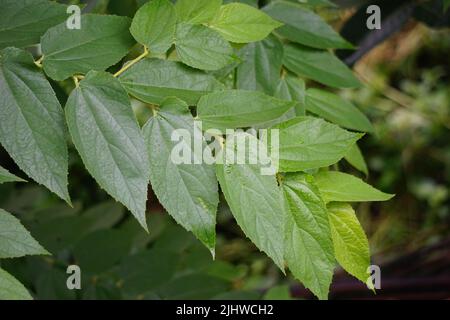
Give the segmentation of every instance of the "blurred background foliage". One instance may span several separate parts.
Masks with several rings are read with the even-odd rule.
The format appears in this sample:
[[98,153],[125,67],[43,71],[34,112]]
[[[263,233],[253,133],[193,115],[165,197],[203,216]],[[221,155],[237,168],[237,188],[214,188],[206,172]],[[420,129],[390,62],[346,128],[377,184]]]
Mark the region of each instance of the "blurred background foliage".
[[[355,208],[369,237],[374,263],[382,268],[381,288],[375,296],[363,285],[341,270],[337,270],[330,294],[331,299],[356,298],[384,299],[397,298],[450,298],[450,80],[450,37],[448,14],[444,14],[442,1],[425,2],[422,12],[415,8],[407,19],[393,30],[384,42],[371,48],[354,65],[355,71],[366,85],[361,89],[339,91],[341,95],[362,109],[374,123],[375,134],[364,137],[360,145],[369,169],[368,182],[386,192],[397,194],[394,199],[385,203],[364,203]],[[222,201],[218,215],[217,259],[212,260],[208,251],[189,233],[177,225],[164,211],[150,191],[148,203],[150,234],[146,234],[122,206],[112,201],[86,172],[76,152],[70,148],[70,192],[74,201],[74,208],[70,208],[40,186],[20,183],[0,185],[0,207],[17,215],[34,237],[54,255],[46,257],[29,257],[2,261],[1,266],[22,281],[37,299],[271,299],[313,298],[311,294],[292,278],[281,275],[274,265],[247,240],[234,222],[227,206]],[[132,16],[144,1],[126,0],[88,1],[85,10]],[[358,13],[355,1],[334,1],[342,7],[318,8],[322,16],[344,30]],[[82,269],[82,290],[70,291],[66,289],[66,267],[77,263]],[[0,149],[0,164],[14,173],[23,176],[5,152]],[[62,103],[67,97],[66,88],[54,86]],[[343,160],[339,164],[340,168],[364,177]],[[390,14],[402,7],[397,6],[389,9]],[[248,4],[257,5],[257,1],[247,0]],[[342,58],[349,57],[344,51]]]

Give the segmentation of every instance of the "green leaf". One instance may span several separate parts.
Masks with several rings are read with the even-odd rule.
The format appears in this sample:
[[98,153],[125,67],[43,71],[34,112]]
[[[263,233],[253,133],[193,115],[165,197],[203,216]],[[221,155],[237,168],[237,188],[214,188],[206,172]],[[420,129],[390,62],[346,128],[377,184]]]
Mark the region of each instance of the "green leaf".
[[285,25],[277,29],[276,33],[286,38],[291,41],[311,47],[322,49],[333,48],[353,48],[353,45],[348,42],[344,39],[329,25],[318,15],[312,11],[293,3],[282,1],[278,1],[272,3],[264,8],[264,11],[273,18],[284,23]]
[[334,171],[324,171],[318,173],[315,177],[322,196],[327,203],[332,201],[347,202],[387,201],[395,195],[384,193],[374,188],[357,177],[345,173]]
[[0,14],[0,49],[11,46],[18,47],[24,47],[39,43],[41,36],[50,28],[66,20],[68,16],[66,13],[66,6],[58,3],[45,0],[0,0],[1,13]]
[[281,100],[264,94],[260,92],[240,90],[226,90],[209,94],[202,97],[199,101],[197,111],[198,118],[202,121],[203,129],[215,128],[222,130],[234,128],[245,127],[265,122],[279,117],[295,106],[296,102]]
[[202,25],[194,25],[183,23],[177,25],[175,46],[178,57],[180,58],[182,62],[192,67],[204,70],[217,70],[222,68],[234,61],[232,46],[216,32]]
[[0,208],[0,258],[14,258],[29,255],[44,255],[49,254],[30,234],[23,226],[17,218]]
[[[311,117],[299,117],[274,126],[273,129],[279,129],[279,170],[282,172],[292,172],[329,166],[337,162],[346,155],[351,146],[362,137],[362,134],[349,132],[337,126],[320,119]],[[268,141],[272,140],[272,131],[268,130]],[[271,150],[272,156],[276,150]]]
[[250,164],[252,159],[259,159],[257,155],[265,152],[264,145],[253,136],[242,132],[238,132],[227,138],[224,149],[218,159],[225,159],[233,155],[235,147],[234,139],[242,139],[250,145],[245,151],[245,164],[233,164],[225,161],[221,164],[217,164],[217,175],[222,191],[234,217],[245,234],[258,248],[266,253],[277,265],[280,269],[284,270],[283,252],[284,246],[284,225],[286,217],[282,201],[282,196],[274,175],[263,175],[261,164]]
[[303,283],[308,288],[320,299],[327,299],[330,284],[332,280],[335,263],[331,234],[326,206],[322,199],[312,176],[301,173],[292,173],[283,177],[282,182],[282,187],[286,206],[288,213],[288,218],[286,222],[285,241],[285,257],[289,268],[295,277]]
[[262,41],[249,44],[243,49],[243,62],[237,67],[237,81],[236,85],[238,89],[261,91],[272,96],[275,93],[280,79],[280,74],[282,65],[283,51],[283,45],[276,37],[271,36]]
[[[196,237],[214,254],[215,246],[215,235],[216,213],[219,200],[217,181],[213,166],[201,162],[203,150],[207,147],[199,128],[194,129],[194,120],[190,113],[187,104],[175,98],[168,98],[163,104],[160,111],[150,119],[143,129],[143,133],[146,141],[150,162],[150,179],[153,189],[159,200],[173,218],[186,229],[193,232]],[[190,139],[201,139],[199,142]],[[182,163],[183,157],[187,160]]]
[[122,74],[119,79],[126,90],[132,95],[148,103],[160,105],[165,98],[173,96],[181,99],[191,105],[196,105],[201,96],[218,90],[222,90],[224,86],[212,76],[203,72],[189,67],[179,62],[156,59],[143,59]]
[[294,101],[298,102],[295,108],[295,114],[298,116],[305,116],[305,109],[306,91],[305,84],[304,80],[290,74],[288,74],[281,79],[278,85],[277,89],[274,96],[284,100]]
[[130,102],[126,92],[118,80],[108,73],[104,72],[91,71],[75,90],[70,94],[66,107],[66,117],[72,139],[87,169],[103,189],[129,209],[143,227],[147,229],[145,216],[148,179],[148,159],[145,144],[138,125],[131,108]]
[[219,13],[216,16],[213,21],[210,22],[209,26],[220,33],[226,40],[237,43],[245,43],[259,41],[266,37],[276,28],[280,27],[282,24],[274,20],[261,11],[248,5],[240,3],[232,3],[221,6]]
[[75,74],[84,74],[91,70],[96,70],[101,71],[120,61],[127,53],[134,43],[133,39],[129,33],[130,19],[126,17],[103,15],[88,14],[81,16],[81,29],[68,29],[65,23],[60,24],[48,30],[42,38],[41,43],[44,56],[43,65],[44,70],[48,76],[55,80],[60,81],[65,79]]
[[210,22],[216,15],[219,11],[222,4],[222,0],[178,0],[175,5],[175,7],[179,21],[194,24],[201,24]]
[[0,300],[31,300],[33,299],[27,290],[20,282],[7,272],[0,268]]
[[26,182],[26,180],[24,180],[12,174],[7,170],[0,166],[0,184],[7,182]]
[[21,169],[30,177],[37,182],[45,186],[67,202],[71,203],[67,188],[68,160],[66,141],[66,130],[62,109],[49,82],[35,65],[31,55],[25,51],[13,48],[8,48],[0,51],[0,142]]
[[323,90],[311,88],[307,90],[306,99],[306,110],[315,114],[329,121],[346,128],[366,132],[373,132],[374,128],[366,116],[356,107],[353,104],[337,95]]
[[444,12],[447,11],[447,10],[450,6],[450,0],[443,0]]
[[292,300],[289,287],[288,285],[279,285],[271,288],[266,292],[263,298],[265,300]]
[[334,248],[335,256],[340,265],[348,272],[364,283],[366,283],[368,276],[367,270],[370,265],[370,256],[368,240],[357,218],[353,209],[349,204],[343,203],[332,203],[328,205],[329,217]]
[[131,246],[131,239],[122,231],[111,229],[104,230],[99,230],[88,235],[78,242],[74,248],[73,253],[75,260],[83,272],[94,274],[100,274],[109,270],[115,266],[119,261],[129,253]]
[[303,76],[332,87],[343,88],[347,88],[360,87],[361,85],[358,79],[353,74],[351,70],[340,60],[333,54],[327,51],[323,51],[300,46],[293,44],[287,44],[285,47],[285,53],[283,61],[284,65],[291,71],[300,76]]
[[345,156],[344,158],[354,167],[358,170],[362,172],[367,176],[368,174],[368,170],[367,165],[363,156],[360,149],[357,144],[354,144],[349,150]]
[[174,42],[175,32],[177,20],[177,14],[174,6],[169,0],[152,0],[141,7],[136,13],[133,19],[130,30],[134,38],[140,43],[148,47],[151,52],[156,53],[163,53],[167,51]]

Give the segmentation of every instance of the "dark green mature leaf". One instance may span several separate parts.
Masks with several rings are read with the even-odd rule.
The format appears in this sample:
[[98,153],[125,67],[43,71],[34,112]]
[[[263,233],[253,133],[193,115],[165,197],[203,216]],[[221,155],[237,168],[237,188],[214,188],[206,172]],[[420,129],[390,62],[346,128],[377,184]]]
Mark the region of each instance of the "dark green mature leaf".
[[41,44],[44,57],[43,64],[44,70],[48,76],[55,80],[63,80],[75,74],[84,74],[91,70],[103,70],[116,63],[125,56],[134,43],[133,39],[129,32],[130,19],[125,17],[89,14],[81,16],[81,29],[68,29],[65,23],[60,24],[48,30],[42,38]]
[[298,102],[295,108],[295,113],[297,116],[301,116],[305,115],[306,93],[305,83],[304,80],[290,74],[286,74],[281,80],[278,85],[277,90],[275,93],[275,96],[281,99],[287,100],[294,101]]
[[343,38],[329,25],[318,15],[312,11],[293,3],[282,1],[278,1],[272,3],[264,8],[265,12],[275,19],[284,23],[285,25],[277,29],[276,33],[294,42],[308,46],[321,49],[334,48],[352,48],[353,46]]
[[[217,205],[219,201],[217,181],[215,175],[214,167],[203,162],[203,151],[207,146],[200,129],[194,129],[194,120],[190,113],[187,104],[175,98],[169,98],[163,104],[160,111],[150,119],[143,129],[143,133],[146,141],[150,162],[150,179],[153,189],[159,200],[173,218],[186,229],[193,232],[198,239],[203,242],[213,255],[215,251],[215,229]],[[191,138],[200,140],[191,142]]]
[[297,104],[294,102],[281,100],[256,91],[234,90],[225,90],[227,91],[216,92],[202,97],[199,101],[197,110],[199,118],[202,122],[204,129],[215,128],[222,130],[234,128],[245,127],[265,122],[280,117]]
[[343,203],[332,203],[328,205],[329,217],[334,248],[336,258],[340,265],[348,272],[366,284],[368,277],[367,271],[370,264],[370,256],[368,240],[357,218],[353,209],[350,205]]
[[287,44],[285,47],[285,52],[283,62],[288,69],[300,76],[303,76],[332,87],[345,88],[360,87],[360,83],[349,68],[333,54],[329,52],[305,47],[293,44]]
[[312,176],[301,173],[292,173],[283,177],[282,182],[282,188],[288,214],[288,218],[286,222],[285,243],[285,257],[289,268],[296,278],[299,280],[308,288],[320,299],[327,299],[330,284],[332,280],[335,263],[333,252],[333,247],[327,209]]
[[198,24],[207,23],[211,21],[216,15],[219,11],[220,7],[222,4],[222,0],[177,0],[175,7],[179,21],[194,24]]
[[238,89],[261,91],[272,96],[276,91],[280,78],[280,74],[282,65],[283,51],[283,45],[276,37],[271,36],[262,41],[249,44],[244,48],[243,59],[244,61],[237,67],[237,81],[236,85]]
[[183,23],[179,23],[177,26],[175,46],[176,45],[176,53],[182,62],[192,67],[204,70],[217,70],[222,68],[234,61],[233,54],[233,50],[231,46],[226,40],[222,38],[220,34],[202,25],[195,25]]
[[252,159],[259,159],[257,154],[265,153],[264,145],[253,136],[242,132],[238,132],[227,138],[222,155],[217,156],[223,159],[231,157],[235,149],[235,139],[245,139],[249,146],[245,151],[245,164],[233,164],[223,160],[223,164],[217,164],[217,175],[222,191],[235,219],[248,238],[261,250],[265,252],[278,266],[282,270],[284,270],[284,261],[283,256],[286,213],[283,206],[282,195],[276,181],[275,175],[263,175],[262,164],[250,164]]
[[347,153],[344,158],[348,162],[354,167],[365,174],[367,177],[368,173],[368,170],[367,165],[363,156],[360,149],[357,144],[356,144],[351,147]]
[[0,258],[12,258],[21,257],[27,255],[45,255],[49,253],[30,235],[30,234],[23,226],[18,219],[9,213],[1,209],[0,210]]
[[11,46],[20,47],[24,47],[39,43],[41,37],[47,30],[53,26],[63,22],[68,17],[66,13],[66,6],[58,3],[45,0],[0,0],[0,49]]
[[42,184],[70,204],[70,199],[67,188],[68,160],[66,141],[65,137],[66,131],[62,109],[51,86],[42,73],[34,64],[32,56],[27,52],[13,48],[8,48],[0,51],[0,142],[13,159],[24,172],[38,183]]
[[[349,132],[333,124],[327,122],[321,119],[310,117],[297,117],[297,118],[287,121],[273,127],[273,129],[279,129],[279,170],[282,172],[292,172],[329,166],[337,162],[344,157],[353,144],[362,136],[362,134]],[[268,141],[271,141],[271,129],[267,132],[269,136]],[[275,150],[271,150],[273,156]]]
[[214,91],[221,90],[225,87],[212,76],[203,72],[189,67],[179,62],[156,59],[143,59],[122,74],[119,79],[126,90],[132,95],[148,103],[160,105],[166,97],[177,97],[185,101],[190,105],[196,105],[201,96]]
[[177,22],[177,15],[173,4],[167,0],[152,0],[145,4],[137,11],[132,23],[130,30],[134,38],[140,43],[148,47],[151,52],[158,53],[163,53],[167,51],[174,42],[176,24]]
[[20,282],[7,272],[0,268],[0,300],[31,300],[33,299],[27,290]]
[[337,201],[342,202],[356,202],[379,201],[386,201],[392,198],[395,195],[384,193],[374,188],[357,177],[345,173],[334,171],[324,171],[316,174],[315,176],[317,184],[324,199],[327,202]]
[[128,96],[118,80],[108,73],[104,72],[91,71],[71,94],[66,105],[66,117],[72,139],[88,171],[107,192],[117,200],[125,205],[134,215],[142,226],[146,229],[145,209],[149,176],[148,171],[148,159],[145,144],[138,125],[131,108]]
[[274,20],[263,12],[246,4],[238,3],[231,3],[222,6],[219,12],[214,19],[210,22],[209,26],[220,33],[226,40],[237,43],[245,43],[259,41],[265,38],[276,28],[280,27],[282,24],[279,22]]
[[26,180],[24,180],[12,174],[7,170],[0,166],[0,184],[7,182],[26,182]]
[[306,99],[306,110],[315,114],[329,121],[346,128],[366,132],[373,132],[373,127],[368,118],[356,107],[350,102],[335,94],[322,90],[313,88],[307,90]]

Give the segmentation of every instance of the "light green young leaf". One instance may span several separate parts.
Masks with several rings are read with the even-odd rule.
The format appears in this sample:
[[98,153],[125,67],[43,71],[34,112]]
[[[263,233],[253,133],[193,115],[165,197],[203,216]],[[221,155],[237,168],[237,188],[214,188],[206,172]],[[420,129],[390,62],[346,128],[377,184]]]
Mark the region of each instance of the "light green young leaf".
[[20,47],[24,47],[39,43],[41,36],[50,28],[57,24],[61,23],[67,19],[66,6],[58,3],[45,0],[0,0],[0,49],[11,46]]
[[322,49],[333,48],[354,48],[351,44],[344,39],[329,25],[318,15],[312,11],[297,4],[291,3],[284,1],[276,1],[265,7],[264,11],[273,18],[284,23],[285,25],[277,29],[276,33],[286,38],[291,41],[311,47]]
[[264,145],[253,136],[242,132],[238,132],[227,138],[222,154],[217,157],[224,159],[231,156],[235,149],[234,139],[243,139],[249,144],[245,151],[245,164],[231,164],[224,161],[216,166],[217,170],[217,175],[222,191],[235,219],[245,234],[259,249],[263,251],[277,264],[280,269],[284,271],[284,261],[283,257],[284,247],[284,233],[286,215],[283,204],[281,193],[274,175],[263,175],[261,171],[262,164],[250,164],[250,159],[258,159],[258,152],[265,153]]
[[326,207],[314,182],[314,178],[309,175],[301,173],[292,173],[283,177],[282,182],[282,188],[284,196],[286,208],[288,212],[288,218],[286,222],[285,241],[285,257],[289,268],[295,277],[303,283],[308,288],[320,299],[327,299],[330,284],[332,280],[335,263],[333,252],[333,246],[328,218],[328,213]]
[[204,70],[217,70],[222,68],[234,61],[232,46],[216,32],[202,25],[194,25],[183,23],[179,23],[177,26],[175,46],[178,57],[180,58],[182,62],[192,67]]
[[[362,134],[347,131],[333,124],[327,122],[321,119],[310,117],[297,117],[297,118],[284,122],[273,127],[275,129],[279,129],[279,172],[292,172],[329,166],[337,162],[345,156],[350,148],[356,141],[362,137]],[[271,134],[271,130],[268,130],[268,141],[272,141]]]
[[353,209],[349,204],[343,203],[330,203],[328,206],[329,218],[334,248],[335,256],[340,265],[348,272],[364,283],[366,283],[368,276],[367,270],[370,265],[370,256],[368,240],[357,218]]
[[333,54],[329,52],[305,47],[293,44],[287,44],[285,47],[285,52],[283,62],[288,69],[300,76],[303,76],[332,87],[343,88],[347,88],[360,87],[361,85],[358,79],[353,74],[351,70],[340,60]]
[[222,130],[234,128],[245,127],[265,122],[280,117],[297,104],[294,102],[281,100],[256,91],[234,90],[228,90],[209,94],[202,97],[199,101],[197,111],[198,118],[202,121],[204,129],[215,128]]
[[306,99],[306,110],[315,114],[329,121],[346,128],[366,132],[373,132],[373,127],[368,118],[356,107],[353,104],[337,95],[320,89],[311,88],[307,90]]
[[0,51],[0,142],[21,169],[30,177],[37,182],[45,186],[65,201],[71,203],[67,188],[68,162],[66,139],[66,128],[64,122],[63,111],[50,84],[34,63],[32,56],[23,50],[12,48],[8,48]]
[[0,208],[0,258],[14,258],[29,255],[45,255],[49,254],[30,234],[16,217]]
[[[150,163],[150,180],[154,191],[159,200],[173,218],[186,229],[193,232],[196,237],[214,254],[215,250],[215,235],[216,213],[219,200],[217,181],[214,167],[203,162],[203,151],[208,147],[199,128],[194,129],[194,120],[189,111],[187,104],[175,98],[169,98],[163,102],[160,111],[149,120],[142,130],[146,141]],[[190,139],[200,139],[200,143]]]
[[15,278],[4,270],[0,268],[0,300],[33,300],[33,299],[25,287]]
[[132,95],[148,103],[160,105],[166,97],[177,97],[185,101],[190,105],[196,105],[201,96],[215,91],[222,90],[224,86],[212,76],[203,72],[189,67],[179,62],[157,59],[143,59],[122,74],[119,79],[126,90]]
[[198,24],[207,23],[211,21],[216,15],[219,11],[222,4],[222,0],[177,0],[175,7],[179,21],[194,24]]
[[367,176],[368,174],[368,170],[367,165],[363,156],[360,149],[357,144],[354,144],[349,150],[345,156],[345,160],[347,161],[354,167],[358,170],[362,172]]
[[174,42],[175,32],[177,20],[177,14],[174,6],[169,0],[152,0],[142,6],[136,13],[133,19],[130,30],[134,38],[140,43],[148,47],[151,53],[163,53],[167,51]]
[[27,181],[23,179],[18,177],[13,174],[12,174],[7,170],[4,168],[0,166],[0,184],[7,182],[25,182]]
[[381,192],[355,176],[340,172],[334,171],[323,171],[315,174],[316,181],[323,198],[327,203],[332,201],[345,202],[356,202],[379,201],[386,201],[392,198],[394,195]]
[[237,67],[237,81],[236,85],[238,89],[261,91],[269,95],[273,95],[277,88],[280,78],[280,74],[282,65],[283,51],[283,45],[275,36],[271,36],[266,39],[259,42],[248,44],[243,50],[243,62]]
[[41,43],[44,56],[43,64],[44,70],[48,76],[55,80],[60,81],[65,79],[75,74],[84,74],[91,70],[96,70],[101,71],[120,61],[127,53],[134,43],[133,39],[129,32],[130,18],[108,15],[102,15],[89,14],[81,16],[81,29],[68,29],[65,23],[60,24],[48,30],[42,38]]
[[67,122],[72,139],[87,169],[103,189],[129,209],[143,227],[147,230],[145,215],[147,195],[147,187],[149,179],[148,168],[148,160],[145,143],[134,115],[126,92],[118,80],[108,73],[104,72],[91,71],[79,85],[70,95],[65,109]]
[[221,7],[219,12],[214,19],[210,22],[209,26],[220,33],[226,40],[237,43],[245,43],[259,41],[266,37],[276,28],[280,27],[282,24],[279,22],[274,20],[263,12],[262,11],[245,4],[239,3],[230,3]]

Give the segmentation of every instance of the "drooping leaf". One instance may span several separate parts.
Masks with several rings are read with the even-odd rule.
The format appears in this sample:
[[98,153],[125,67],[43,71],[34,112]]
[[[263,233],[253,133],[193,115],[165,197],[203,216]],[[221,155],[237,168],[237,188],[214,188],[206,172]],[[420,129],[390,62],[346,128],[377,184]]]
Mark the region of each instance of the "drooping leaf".
[[157,59],[143,59],[122,74],[119,79],[126,90],[132,95],[148,103],[160,105],[166,97],[177,97],[191,105],[196,105],[201,96],[214,91],[222,90],[224,86],[212,76],[201,71],[193,69],[179,62]]
[[174,6],[169,0],[152,0],[142,6],[136,13],[133,19],[130,30],[134,38],[140,43],[148,47],[151,53],[163,53],[167,51],[174,42],[176,24],[177,22],[177,14]]
[[348,272],[366,284],[368,277],[367,271],[370,264],[370,253],[368,240],[357,218],[353,209],[349,204],[343,203],[330,203],[328,206],[329,218],[334,248],[335,256],[340,265]]
[[4,270],[0,268],[0,300],[31,300],[33,299],[25,287],[15,278]]
[[327,209],[312,176],[301,173],[292,173],[284,176],[282,180],[282,186],[288,218],[286,222],[285,241],[285,257],[289,268],[295,277],[299,280],[308,288],[320,299],[327,299],[330,284],[332,280],[335,263],[333,252],[333,247]]
[[160,111],[150,119],[143,129],[143,133],[146,141],[150,162],[150,179],[153,189],[159,200],[173,218],[186,229],[193,232],[196,237],[214,254],[215,246],[215,230],[217,206],[219,201],[217,181],[213,166],[202,161],[206,143],[200,130],[194,127],[194,120],[190,113],[187,104],[175,98],[168,98],[162,105]]
[[198,24],[207,23],[211,21],[216,15],[219,11],[222,4],[222,0],[178,0],[175,5],[175,7],[179,21],[194,24]]
[[[355,142],[362,137],[362,134],[349,132],[333,124],[327,122],[321,119],[310,117],[298,117],[272,127],[279,130],[279,170],[282,172],[292,172],[329,166],[337,162],[346,155],[348,151]],[[268,141],[271,141],[272,131],[268,130]],[[272,156],[276,150],[271,150]]]
[[276,37],[271,36],[266,39],[259,42],[249,44],[244,48],[243,61],[237,68],[237,81],[236,85],[238,89],[261,91],[270,95],[274,95],[280,80],[280,76],[283,54],[283,45]]
[[0,210],[0,258],[12,258],[21,257],[27,255],[45,255],[49,253],[30,235],[30,234],[20,222],[19,220],[9,213],[1,209]]
[[356,177],[342,172],[332,171],[323,171],[315,174],[316,181],[323,198],[327,202],[337,201],[340,202],[356,202],[379,201],[386,201],[392,198],[394,195],[385,193],[378,190]]
[[216,16],[209,24],[209,26],[220,33],[226,40],[237,43],[245,43],[259,41],[266,37],[276,28],[280,27],[282,24],[279,22],[274,20],[263,12],[255,8],[245,4],[239,3],[232,3],[221,6],[219,13]]
[[286,101],[275,98],[256,91],[234,90],[226,90],[209,94],[202,97],[199,101],[197,111],[198,118],[202,121],[204,129],[215,128],[222,130],[234,128],[245,127],[275,119],[286,113],[290,109],[294,107],[297,103],[290,101]]
[[41,36],[50,28],[62,22],[67,19],[66,6],[58,3],[45,0],[0,0],[0,49],[11,46],[20,47],[24,47],[39,43]]
[[287,44],[285,47],[285,52],[283,62],[288,69],[300,76],[303,76],[332,87],[343,88],[347,88],[360,87],[360,82],[353,74],[349,68],[333,54],[329,52],[305,47],[293,44]]
[[291,3],[284,1],[276,1],[265,7],[264,11],[273,18],[285,24],[276,30],[276,33],[294,42],[311,47],[322,49],[333,48],[352,48],[353,46],[339,35],[333,28],[324,21],[321,17],[310,10],[297,4]]
[[7,170],[4,168],[0,166],[0,184],[7,182],[26,182],[26,181],[12,174]]
[[[227,138],[223,151],[219,158],[224,159],[222,164],[217,164],[217,175],[222,191],[235,219],[245,234],[259,249],[263,251],[277,264],[280,269],[284,270],[284,261],[283,257],[284,247],[284,233],[286,215],[282,201],[282,195],[276,181],[275,175],[269,175],[262,170],[263,166],[258,155],[266,153],[264,145],[253,136],[242,132],[238,132]],[[235,139],[243,139],[248,146],[243,152],[243,164],[232,163],[226,159],[233,156],[235,148]],[[251,165],[252,160],[260,160]]]
[[194,25],[183,23],[179,23],[177,26],[175,46],[178,57],[180,58],[182,62],[192,67],[204,70],[217,70],[222,68],[234,61],[233,54],[233,50],[230,44],[218,33],[202,25]]
[[66,117],[72,139],[87,169],[103,189],[129,209],[145,229],[146,227],[145,215],[148,179],[148,159],[144,141],[134,115],[126,92],[121,86],[119,81],[108,73],[104,72],[91,71],[75,90],[70,94],[66,107]]
[[32,56],[23,50],[12,48],[8,48],[0,51],[0,142],[13,159],[24,172],[35,181],[45,186],[64,200],[70,203],[70,199],[67,188],[68,162],[67,148],[65,139],[66,129],[62,109],[51,86],[42,73],[34,64]]
[[68,29],[65,23],[60,24],[48,30],[41,39],[42,51],[44,55],[43,66],[44,70],[48,76],[55,80],[60,81],[65,79],[75,74],[84,74],[91,70],[95,70],[102,71],[120,61],[127,53],[134,43],[133,39],[129,31],[130,19],[125,17],[106,15],[87,14],[81,16],[81,29]]
[[357,144],[354,144],[349,150],[345,156],[345,160],[347,161],[354,167],[365,174],[367,177],[368,173],[368,170],[367,165],[363,156],[360,149]]
[[312,88],[307,90],[306,99],[306,110],[315,114],[329,121],[346,128],[366,132],[373,132],[373,127],[369,120],[361,111],[350,102],[335,94],[319,89]]

